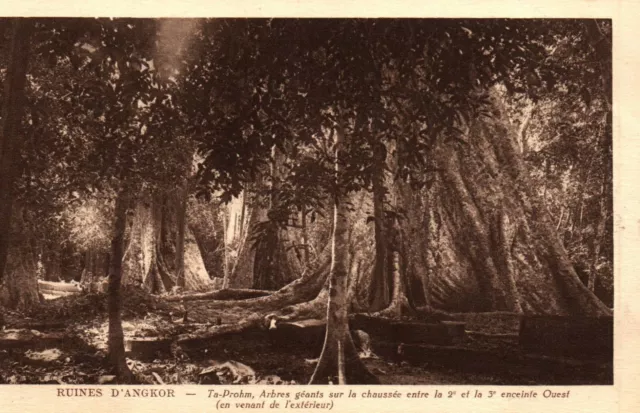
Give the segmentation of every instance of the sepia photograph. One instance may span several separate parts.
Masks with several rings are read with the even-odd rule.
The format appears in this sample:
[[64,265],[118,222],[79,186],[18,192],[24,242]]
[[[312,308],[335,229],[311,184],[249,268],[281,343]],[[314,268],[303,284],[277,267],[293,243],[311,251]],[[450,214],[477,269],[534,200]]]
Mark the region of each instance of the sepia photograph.
[[[614,385],[614,276],[612,20],[587,18],[126,18],[3,17],[0,28],[0,385],[51,384],[72,396],[79,385],[145,384],[130,391],[173,385],[304,385],[308,384],[555,386]],[[372,386],[369,397],[386,397]],[[566,390],[548,390],[561,399]]]

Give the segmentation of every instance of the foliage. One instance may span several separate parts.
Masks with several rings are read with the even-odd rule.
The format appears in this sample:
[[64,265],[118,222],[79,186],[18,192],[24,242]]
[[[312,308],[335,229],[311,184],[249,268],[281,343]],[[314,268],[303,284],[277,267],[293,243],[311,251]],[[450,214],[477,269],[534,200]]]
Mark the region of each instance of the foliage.
[[[564,20],[438,20],[420,19],[359,20],[249,19],[205,21],[194,47],[197,53],[190,58],[184,85],[189,97],[184,110],[194,120],[191,129],[198,137],[200,148],[206,156],[200,170],[203,181],[229,185],[234,194],[264,166],[274,145],[294,159],[302,158],[288,176],[291,183],[286,187],[291,204],[317,204],[319,200],[300,190],[308,180],[323,186],[325,192],[335,192],[326,176],[331,172],[331,130],[341,121],[349,135],[349,145],[342,157],[344,171],[339,188],[347,191],[371,187],[372,148],[378,141],[397,140],[402,141],[398,176],[419,186],[430,156],[430,146],[437,136],[446,136],[459,145],[464,143],[464,132],[459,125],[478,111],[484,100],[481,92],[500,82],[512,93],[525,93],[537,101],[543,91],[559,87],[559,80],[569,73],[551,53],[571,35],[578,36],[585,30],[585,22]],[[220,169],[239,173],[236,182]],[[231,154],[244,153],[243,158]],[[303,168],[307,176],[299,174]]]
[[112,205],[99,202],[93,198],[65,209],[63,217],[70,232],[70,239],[76,249],[81,251],[94,250],[99,251],[108,249],[110,239],[111,227]]
[[[578,30],[566,32],[563,37],[557,37],[557,44],[550,50],[547,61],[554,77],[545,89],[540,88],[535,99],[529,99],[521,94],[504,94],[515,123],[522,123],[527,109],[532,110],[531,120],[525,138],[529,149],[524,155],[534,178],[533,182],[554,218],[561,237],[579,272],[589,271],[594,254],[593,246],[600,236],[602,246],[595,267],[606,291],[600,294],[607,303],[611,301],[613,285],[612,167],[611,48],[611,21],[586,20],[573,22]],[[601,236],[596,232],[599,220],[605,220],[605,232]],[[603,200],[605,209],[600,208]]]
[[[42,19],[34,20],[33,51],[29,72],[28,103],[18,196],[32,217],[40,217],[42,236],[57,240],[71,239],[83,246],[104,227],[98,214],[83,208],[101,197],[109,197],[124,184],[138,193],[170,190],[191,174],[196,150],[199,193],[219,197],[223,203],[260,181],[251,191],[273,202],[270,219],[287,226],[305,210],[310,222],[320,216],[337,191],[369,190],[376,167],[372,149],[381,143],[397,160],[397,177],[419,188],[429,182],[433,143],[444,137],[450,144],[466,146],[465,121],[479,114],[486,90],[501,84],[515,120],[522,117],[521,109],[535,104],[536,110],[529,132],[534,147],[527,158],[548,201],[552,215],[561,216],[563,210],[573,209],[572,218],[558,225],[573,234],[565,241],[576,256],[586,256],[595,231],[586,224],[598,218],[602,184],[611,169],[611,55],[611,22],[588,20],[443,19]],[[342,127],[348,137],[344,153],[340,154],[341,174],[338,186],[332,182],[335,128]],[[64,218],[84,210],[76,219],[75,234],[64,229]],[[79,223],[91,229],[80,240]],[[612,254],[606,247],[602,252],[605,263]]]

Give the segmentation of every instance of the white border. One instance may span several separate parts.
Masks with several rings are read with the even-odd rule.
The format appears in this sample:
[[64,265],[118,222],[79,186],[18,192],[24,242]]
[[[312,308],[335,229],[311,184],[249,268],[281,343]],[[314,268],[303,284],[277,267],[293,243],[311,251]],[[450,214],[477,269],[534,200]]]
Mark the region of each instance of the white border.
[[[637,355],[640,324],[638,317],[640,304],[634,299],[640,283],[634,270],[639,263],[640,219],[637,206],[640,190],[638,171],[640,164],[636,119],[640,119],[638,100],[640,43],[640,6],[638,1],[588,0],[531,0],[527,1],[471,0],[325,0],[265,0],[261,1],[239,0],[228,1],[202,0],[145,0],[77,1],[59,0],[39,1],[29,0],[8,2],[4,1],[0,15],[38,17],[290,17],[541,17],[613,18],[614,32],[614,158],[615,272],[615,329],[615,384],[611,386],[573,386],[553,388],[562,391],[571,390],[570,399],[544,400],[462,400],[432,399],[417,402],[344,399],[336,402],[334,410],[340,412],[486,412],[640,412],[640,399],[636,391],[635,375],[640,365]],[[206,398],[206,386],[175,386],[180,392],[197,391],[198,397],[183,396],[172,399],[136,399],[84,398],[64,399],[55,397],[55,386],[0,386],[0,411],[20,413],[47,410],[82,413],[115,410],[125,412],[210,412],[215,410],[215,400]],[[434,386],[377,386],[376,390],[389,389],[454,390],[462,392],[468,389],[497,390],[546,389],[542,386]],[[292,387],[290,391],[319,389],[329,393],[330,387]],[[342,390],[363,391],[361,386],[344,386]],[[244,387],[256,391],[261,387]]]

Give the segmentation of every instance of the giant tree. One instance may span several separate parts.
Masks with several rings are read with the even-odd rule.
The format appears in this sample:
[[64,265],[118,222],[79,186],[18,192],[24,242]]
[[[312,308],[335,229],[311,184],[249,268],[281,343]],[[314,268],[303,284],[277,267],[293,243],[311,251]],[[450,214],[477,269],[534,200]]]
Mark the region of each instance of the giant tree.
[[[462,20],[368,20],[294,20],[240,21],[219,23],[216,35],[224,55],[235,56],[212,70],[201,83],[203,100],[215,95],[220,121],[213,135],[233,136],[237,151],[259,147],[265,154],[274,143],[292,141],[310,145],[341,123],[345,139],[339,170],[351,179],[340,190],[376,187],[374,217],[377,239],[379,257],[375,272],[369,279],[373,304],[387,316],[408,310],[491,311],[609,314],[609,310],[581,284],[542,202],[531,186],[531,181],[516,144],[517,132],[510,124],[496,87],[503,85],[509,93],[525,93],[536,99],[542,89],[552,88],[563,74],[548,58],[555,43],[581,28],[570,21]],[[320,290],[317,299],[283,310],[289,317],[316,314],[326,306],[327,295],[336,303],[344,303],[342,283],[331,277],[333,284],[313,283]],[[270,298],[254,300],[255,306],[273,302],[312,279],[304,277]],[[319,367],[331,366],[337,374],[342,352],[326,351]],[[342,335],[328,330],[325,349],[335,348]],[[229,161],[214,153],[204,161],[204,173],[217,162]],[[393,183],[385,183],[380,171],[393,163]],[[342,270],[344,254],[333,254],[332,268]],[[216,81],[232,72],[239,78],[220,87]],[[333,304],[328,317],[342,320]],[[215,148],[212,137],[203,141],[203,147]],[[232,160],[243,171],[243,156]],[[385,204],[387,185],[394,200]],[[201,113],[203,124],[212,119]]]
[[[29,40],[31,28],[31,23],[23,19],[12,19],[11,25],[10,43],[8,49],[7,69],[4,80],[4,93],[2,97],[2,128],[0,138],[0,200],[1,204],[0,209],[0,269],[0,281],[2,283],[10,244],[11,220],[14,192],[14,183],[17,175],[15,161],[21,147],[21,125],[24,113],[25,90],[26,76],[28,70]],[[22,297],[10,305],[21,307],[32,305],[33,301],[37,301],[37,288],[36,294],[31,296],[14,293],[9,294],[15,297]],[[14,280],[13,285],[9,285],[9,289],[18,289],[27,288],[32,291],[34,286],[28,286],[20,280]]]
[[[65,85],[66,93],[61,101],[65,115],[66,128],[61,132],[86,142],[86,149],[79,169],[89,178],[74,183],[88,185],[94,190],[111,197],[115,205],[110,257],[109,286],[109,348],[110,358],[115,370],[126,382],[131,376],[125,362],[123,336],[120,318],[121,292],[127,240],[130,244],[135,235],[131,211],[141,202],[151,199],[160,198],[153,206],[158,209],[156,218],[163,224],[167,219],[166,198],[176,187],[185,189],[184,182],[192,167],[190,155],[181,151],[189,141],[183,137],[182,121],[171,100],[173,67],[167,67],[158,56],[164,51],[156,49],[162,26],[153,20],[70,19],[52,21],[52,32],[59,37],[75,39],[65,43],[68,56],[58,70],[71,72],[76,75]],[[164,287],[168,283],[185,283],[183,247],[185,222],[178,219],[178,231],[173,235],[180,250],[176,255],[171,279],[167,281],[168,274],[159,267],[158,255],[148,278],[146,273],[141,279]],[[171,242],[165,232],[160,232],[152,239]],[[177,209],[183,209],[186,194],[180,193]],[[161,247],[156,244],[151,252],[161,253]]]

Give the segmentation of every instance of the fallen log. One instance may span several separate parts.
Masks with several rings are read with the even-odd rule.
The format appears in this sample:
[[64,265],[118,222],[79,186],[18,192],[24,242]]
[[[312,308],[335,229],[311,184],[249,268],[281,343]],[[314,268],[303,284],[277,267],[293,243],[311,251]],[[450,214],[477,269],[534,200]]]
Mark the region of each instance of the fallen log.
[[140,360],[152,360],[170,354],[171,341],[170,339],[154,337],[139,337],[125,340],[125,351],[134,358]]
[[412,365],[428,365],[432,368],[445,368],[467,373],[490,375],[498,375],[504,377],[509,377],[509,383],[516,384],[529,384],[530,377],[535,377],[537,381],[558,385],[581,384],[613,384],[613,363],[593,361],[573,360],[560,357],[554,357],[480,349],[457,345],[447,346],[420,344],[398,344],[398,342],[378,342],[373,340],[373,349],[375,353],[387,360],[392,360],[398,363],[405,361]]
[[233,324],[227,324],[212,326],[204,330],[200,330],[192,333],[187,333],[177,336],[174,342],[179,345],[194,346],[204,341],[208,341],[214,338],[218,338],[222,336],[243,333],[249,330],[264,330],[264,318],[261,316],[255,315],[257,316],[252,316],[241,322]]
[[[321,351],[326,333],[326,319],[307,319],[291,321],[285,321],[270,315],[265,318],[255,315],[241,323],[212,326],[206,329],[184,334],[177,337],[175,342],[185,349],[194,349],[206,346],[212,356],[225,348],[225,340],[234,339],[240,336],[247,340],[267,341],[271,345],[280,350],[301,349],[306,352],[317,353]],[[371,340],[367,333],[350,329],[357,350],[371,351],[370,345]]]
[[48,281],[38,280],[38,286],[41,291],[53,291],[62,292],[79,293],[83,291],[78,285],[73,283],[59,282],[52,282]]
[[492,333],[470,330],[465,330],[465,331],[467,335],[483,337],[492,338],[516,339],[518,339],[520,334],[516,333]]
[[52,346],[59,345],[65,338],[64,333],[42,333],[36,330],[16,329],[0,331],[0,348],[4,349],[15,348],[45,348],[48,346]]
[[[302,343],[312,347],[316,344],[322,345],[325,333],[325,319],[313,319],[293,320],[275,315],[263,316],[256,314],[239,323],[211,326],[205,329],[183,334],[177,337],[175,341],[180,345],[185,345],[191,347],[206,343],[229,335],[251,333],[256,331],[267,332],[269,337],[275,342],[285,346],[289,343]],[[465,323],[448,321],[439,323],[431,323],[411,322],[373,317],[361,314],[351,315],[349,323],[351,331],[361,330],[378,339],[408,343],[418,343],[448,345],[464,341],[465,333]]]
[[69,323],[62,321],[41,322],[33,321],[17,321],[15,322],[8,322],[6,326],[7,331],[8,329],[16,330],[35,330],[40,331],[58,329],[63,329],[67,327]]
[[164,300],[174,302],[185,301],[208,300],[244,300],[254,298],[262,297],[275,293],[273,291],[246,289],[223,289],[203,293],[181,294],[183,295],[167,296]]
[[[267,334],[269,341],[279,349],[301,348],[314,353],[319,354],[322,349],[325,340],[326,332],[326,319],[308,319],[293,321],[279,321],[277,317],[272,317],[270,322]],[[367,333],[361,330],[350,328],[350,332],[355,346],[358,351],[367,352],[371,353],[371,338]]]
[[72,296],[77,294],[79,293],[73,292],[63,291],[41,290],[40,291],[44,298],[50,300],[59,298],[63,297]]
[[613,317],[548,316],[537,315],[523,317],[521,323],[519,344],[524,351],[528,353],[583,359],[598,359],[613,360]]
[[278,319],[273,317],[267,335],[270,342],[278,348],[283,349],[289,349],[290,347],[307,349],[315,353],[319,353],[322,348],[325,336],[326,326],[326,320],[322,319],[312,319],[293,321],[288,321],[274,322]]
[[425,323],[418,321],[404,321],[366,315],[364,314],[355,314],[350,317],[350,326],[354,329],[362,330],[374,337],[380,340],[387,341],[395,341],[405,343],[449,345],[464,341],[465,335],[465,323],[456,321],[446,321]]

